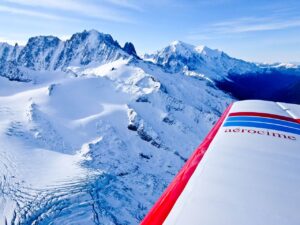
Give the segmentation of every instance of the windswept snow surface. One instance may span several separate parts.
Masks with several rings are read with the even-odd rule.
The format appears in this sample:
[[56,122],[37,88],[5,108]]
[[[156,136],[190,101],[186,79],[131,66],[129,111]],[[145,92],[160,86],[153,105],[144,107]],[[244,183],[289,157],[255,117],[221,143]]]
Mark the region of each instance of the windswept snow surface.
[[177,73],[170,74],[154,64],[133,58],[121,59],[104,64],[101,62],[82,67],[70,66],[64,71],[28,71],[27,75],[31,82],[10,81],[6,78],[0,76],[0,224],[138,224],[143,217],[162,192],[232,99],[227,95],[220,91],[204,78],[185,76]]

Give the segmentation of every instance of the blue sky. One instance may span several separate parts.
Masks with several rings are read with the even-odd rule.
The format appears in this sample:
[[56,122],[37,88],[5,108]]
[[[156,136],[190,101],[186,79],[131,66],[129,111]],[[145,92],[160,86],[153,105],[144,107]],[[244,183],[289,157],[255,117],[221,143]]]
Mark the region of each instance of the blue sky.
[[0,41],[25,43],[29,37],[39,35],[54,35],[64,39],[68,38],[71,34],[87,29],[95,29],[112,35],[121,45],[126,41],[132,41],[139,53],[152,52],[165,46],[174,40],[181,40],[196,45],[204,45],[222,50],[234,57],[257,62],[300,62],[300,1],[282,0],[197,0],[154,0],[148,1],[142,0],[38,0],[0,0]]

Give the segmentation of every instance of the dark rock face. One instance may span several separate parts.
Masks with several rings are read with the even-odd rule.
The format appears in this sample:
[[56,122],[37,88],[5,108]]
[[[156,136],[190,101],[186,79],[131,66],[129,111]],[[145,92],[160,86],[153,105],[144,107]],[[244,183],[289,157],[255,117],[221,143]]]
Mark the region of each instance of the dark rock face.
[[133,131],[137,131],[138,127],[134,124],[129,124],[128,127],[128,129]]
[[20,52],[16,60],[18,64],[19,65],[32,69],[38,70],[39,69],[49,69],[51,63],[51,59],[52,59],[59,45],[62,41],[59,38],[51,36],[40,36],[36,37],[33,37],[29,39],[27,44],[26,45]]
[[137,55],[134,45],[130,42],[126,42],[123,48],[123,50],[129,54],[130,55],[132,55],[137,56]]
[[0,61],[0,76],[5,77],[12,81],[27,82],[32,81],[28,78],[27,74],[19,69],[15,62],[11,61],[9,61],[5,63],[1,63]]
[[141,139],[145,141],[149,142],[153,139],[152,138],[148,133],[147,134],[143,128],[141,128],[137,130],[137,132]]

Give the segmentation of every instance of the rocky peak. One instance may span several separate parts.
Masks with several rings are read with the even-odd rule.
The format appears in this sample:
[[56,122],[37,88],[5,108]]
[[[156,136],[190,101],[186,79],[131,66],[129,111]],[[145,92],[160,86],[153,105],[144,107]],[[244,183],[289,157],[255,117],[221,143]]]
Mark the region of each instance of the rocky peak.
[[129,54],[130,55],[132,55],[137,56],[137,55],[134,45],[130,42],[126,42],[123,48],[123,50]]

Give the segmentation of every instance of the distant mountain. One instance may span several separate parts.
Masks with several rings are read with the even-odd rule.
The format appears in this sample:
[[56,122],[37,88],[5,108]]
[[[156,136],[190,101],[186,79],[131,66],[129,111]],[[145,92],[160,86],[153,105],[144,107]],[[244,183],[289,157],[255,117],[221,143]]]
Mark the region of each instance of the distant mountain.
[[[134,45],[128,41],[123,48],[108,34],[104,34],[94,30],[73,34],[69,40],[63,41],[56,37],[52,36],[40,36],[30,38],[24,47],[16,45],[12,46],[5,43],[0,43],[0,76],[7,77],[12,80],[28,81],[30,79],[28,75],[28,69],[37,71],[44,70],[50,71],[63,70],[63,71],[78,67],[85,67],[91,64],[99,65],[111,62],[119,59],[138,58]],[[189,76],[193,76],[216,81],[227,79],[228,74],[236,74],[263,73],[270,69],[287,72],[291,71],[300,70],[298,65],[278,63],[274,64],[255,64],[231,57],[222,51],[211,49],[205,46],[195,46],[179,41],[174,41],[168,46],[152,54],[146,54],[142,57],[144,61],[149,61],[164,68],[165,71],[171,73],[182,73]]]
[[175,41],[168,46],[153,54],[148,54],[144,55],[144,59],[152,62],[163,67],[167,71],[171,73],[182,73],[186,75],[198,77],[210,80],[222,90],[233,95],[236,99],[259,99],[277,101],[284,101],[294,103],[300,103],[300,89],[298,88],[300,81],[300,66],[295,64],[287,63],[261,64],[256,64],[233,58],[221,51],[211,49],[205,46],[195,46],[179,41]]
[[[91,31],[82,31],[84,32],[74,34],[69,40],[63,41],[56,37],[50,36],[39,36],[30,38],[24,47],[14,46],[14,47],[4,43],[0,45],[0,57],[1,61],[0,66],[0,75],[13,79],[18,75],[20,80],[27,76],[21,72],[22,68],[25,68],[38,71],[42,70],[46,70],[50,71],[55,70],[64,70],[69,67],[73,67],[86,66],[92,63],[103,64],[117,60],[132,57],[136,57],[136,53],[133,45],[128,43],[126,44],[124,49],[110,35],[101,33],[92,29]],[[12,63],[19,70],[15,72],[15,76],[11,76],[10,69],[7,65]]]
[[209,79],[217,80],[222,79],[229,73],[233,72],[236,73],[241,74],[249,72],[254,72],[260,70],[260,69],[256,64],[233,58],[229,56],[225,53],[221,51],[211,49],[205,46],[195,46],[179,41],[174,41],[168,46],[162,49],[153,54],[148,54],[144,55],[144,59],[152,62],[162,66],[169,72],[175,73],[181,72],[187,75],[198,76],[203,76]]

